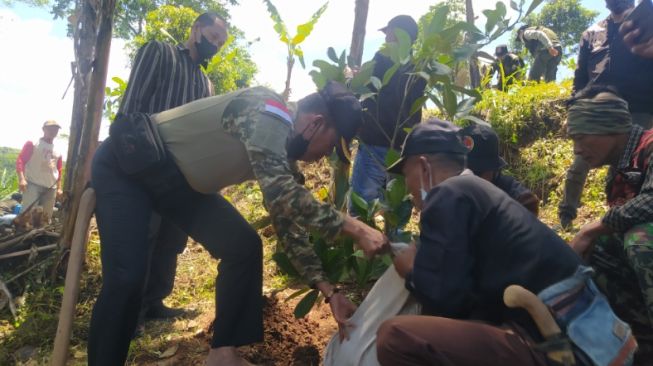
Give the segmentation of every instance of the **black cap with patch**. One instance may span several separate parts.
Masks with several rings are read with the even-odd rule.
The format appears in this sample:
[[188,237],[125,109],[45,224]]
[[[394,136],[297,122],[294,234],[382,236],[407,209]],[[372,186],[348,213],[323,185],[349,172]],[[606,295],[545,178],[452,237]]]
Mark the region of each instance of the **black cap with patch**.
[[358,131],[362,123],[362,110],[361,105],[358,99],[340,83],[333,81],[329,81],[319,92],[326,104],[330,114],[333,120],[334,126],[340,138],[336,146],[336,151],[340,159],[344,162],[349,163],[350,157],[349,144]]
[[417,124],[407,136],[404,143],[400,157],[393,165],[388,168],[389,173],[402,174],[402,169],[406,159],[411,156],[422,155],[426,155],[438,153],[467,154],[471,148],[471,142],[464,139],[460,128],[450,122],[442,120],[436,118],[432,118],[423,123]]
[[463,129],[463,133],[471,137],[474,141],[473,149],[469,152],[467,162],[469,168],[476,173],[480,173],[488,171],[497,171],[508,165],[499,155],[499,143],[498,136],[490,126],[475,123]]

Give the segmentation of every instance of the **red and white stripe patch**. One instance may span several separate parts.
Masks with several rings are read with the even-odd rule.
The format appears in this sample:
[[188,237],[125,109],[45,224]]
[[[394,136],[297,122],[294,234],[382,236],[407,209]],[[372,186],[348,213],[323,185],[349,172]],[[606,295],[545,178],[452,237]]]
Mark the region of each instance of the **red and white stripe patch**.
[[292,126],[293,122],[290,113],[284,104],[272,99],[267,99],[265,102],[265,106],[264,110],[279,117],[286,122]]

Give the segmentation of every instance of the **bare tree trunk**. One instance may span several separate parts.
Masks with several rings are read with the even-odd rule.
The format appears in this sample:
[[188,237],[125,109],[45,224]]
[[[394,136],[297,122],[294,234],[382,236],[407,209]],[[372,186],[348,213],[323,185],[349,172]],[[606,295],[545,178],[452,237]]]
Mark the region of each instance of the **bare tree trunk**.
[[70,181],[66,183],[69,190],[69,204],[64,225],[61,243],[62,247],[69,247],[74,229],[74,225],[81,196],[90,179],[90,163],[98,143],[98,137],[101,120],[107,74],[112,31],[113,17],[116,0],[101,0],[101,8],[95,3],[96,17],[92,17],[93,23],[83,24],[83,20],[90,21],[91,17],[80,19],[80,26],[84,27],[90,24],[98,24],[97,36],[94,43],[95,55],[92,65],[92,70],[88,87],[88,98],[86,102],[83,122],[81,124],[81,132],[74,132],[80,136],[76,146],[73,146],[75,155],[74,165],[68,165],[68,169],[72,170]]
[[369,6],[369,0],[355,0],[355,17],[352,35],[352,38],[349,55],[349,63],[353,66],[360,66],[362,63],[362,56],[364,48],[364,40],[366,32],[366,24]]
[[287,60],[287,75],[285,84],[285,88],[282,94],[282,96],[285,102],[288,102],[290,94],[291,93],[290,86],[292,71],[294,64],[294,56],[290,53]]
[[[478,58],[475,56],[471,56],[469,62],[470,76],[471,88],[478,88],[480,85],[480,74],[478,66]],[[466,8],[466,21],[471,24],[473,24],[475,19],[474,14],[473,6],[472,4],[472,0],[465,0]]]

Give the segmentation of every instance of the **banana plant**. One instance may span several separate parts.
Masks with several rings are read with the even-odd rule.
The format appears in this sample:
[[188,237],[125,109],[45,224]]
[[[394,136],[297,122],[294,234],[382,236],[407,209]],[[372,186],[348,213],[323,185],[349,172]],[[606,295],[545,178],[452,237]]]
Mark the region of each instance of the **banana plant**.
[[294,36],[290,35],[286,26],[274,4],[269,0],[263,0],[267,7],[268,12],[274,23],[274,31],[278,34],[280,41],[286,45],[287,49],[287,70],[285,88],[282,94],[285,100],[288,100],[290,92],[290,83],[292,72],[296,56],[302,67],[305,68],[305,64],[303,51],[299,45],[310,35],[315,25],[328,6],[328,1],[323,5],[313,14],[308,22],[298,25]]

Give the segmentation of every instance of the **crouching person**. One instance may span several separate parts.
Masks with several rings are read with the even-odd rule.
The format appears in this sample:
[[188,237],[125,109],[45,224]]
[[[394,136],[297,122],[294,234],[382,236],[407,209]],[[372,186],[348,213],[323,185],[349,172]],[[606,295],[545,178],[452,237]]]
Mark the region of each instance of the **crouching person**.
[[491,127],[475,123],[467,127],[463,130],[463,134],[470,136],[473,140],[473,146],[467,157],[467,164],[469,169],[476,175],[490,182],[502,190],[537,216],[539,211],[539,198],[531,191],[520,182],[513,177],[502,174],[502,170],[507,164],[503,158],[499,155],[499,140],[497,135]]
[[545,354],[534,347],[543,339],[526,311],[505,307],[502,297],[507,286],[517,284],[535,293],[573,275],[582,261],[565,242],[520,204],[496,186],[466,170],[465,162],[469,144],[463,143],[470,137],[463,137],[458,127],[445,121],[431,120],[415,127],[406,139],[399,162],[391,167],[390,171],[404,175],[416,207],[421,210],[419,247],[414,246],[394,258],[396,271],[405,279],[405,285],[423,305],[423,316],[398,316],[383,323],[378,332],[377,345],[378,359],[382,365],[548,365]]
[[263,341],[262,300],[262,243],[256,232],[230,203],[217,192],[225,187],[252,179],[257,179],[277,234],[298,271],[328,299],[335,318],[342,327],[355,307],[328,282],[308,237],[307,230],[316,230],[329,239],[341,234],[353,237],[367,254],[373,254],[384,246],[386,239],[381,233],[315,200],[310,192],[295,181],[289,160],[315,161],[331,153],[335,147],[340,156],[346,157],[347,145],[360,125],[361,109],[357,99],[337,83],[329,83],[324,89],[299,101],[296,114],[289,113],[281,96],[263,87],[244,89],[224,95],[201,99],[173,109],[151,115],[149,120],[137,114],[123,116],[112,125],[111,135],[98,149],[93,162],[92,181],[97,197],[96,216],[101,240],[103,284],[92,314],[88,351],[89,365],[124,365],[127,356],[130,340],[136,326],[148,263],[148,225],[153,209],[171,221],[220,260],[216,285],[216,319],[207,365],[246,365],[234,347]]
[[579,91],[569,103],[568,132],[574,142],[574,153],[580,156],[594,169],[607,165],[610,167],[606,187],[608,211],[601,220],[582,227],[571,243],[575,251],[588,259],[589,263],[596,271],[595,282],[606,295],[615,311],[621,318],[630,323],[641,347],[636,357],[636,363],[649,364],[653,358],[653,164],[651,157],[653,150],[653,130],[644,130],[632,122],[627,103],[617,95],[614,89],[598,85]]

